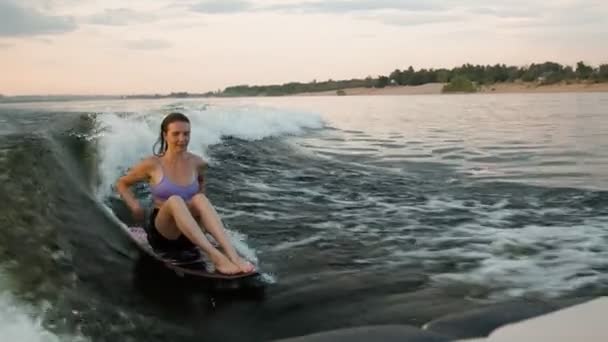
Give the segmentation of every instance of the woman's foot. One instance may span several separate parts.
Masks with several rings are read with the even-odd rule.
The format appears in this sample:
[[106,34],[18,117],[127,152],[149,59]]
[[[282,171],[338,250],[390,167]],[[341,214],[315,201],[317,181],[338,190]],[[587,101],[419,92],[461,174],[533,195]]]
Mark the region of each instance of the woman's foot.
[[242,259],[243,258],[238,257],[231,261],[234,264],[239,268],[241,272],[246,273],[250,273],[254,271],[255,271],[255,266],[251,263]]
[[234,263],[230,261],[227,257],[222,254],[218,252],[217,256],[211,258],[214,264],[216,272],[219,273],[229,275],[237,274],[242,272],[242,269]]

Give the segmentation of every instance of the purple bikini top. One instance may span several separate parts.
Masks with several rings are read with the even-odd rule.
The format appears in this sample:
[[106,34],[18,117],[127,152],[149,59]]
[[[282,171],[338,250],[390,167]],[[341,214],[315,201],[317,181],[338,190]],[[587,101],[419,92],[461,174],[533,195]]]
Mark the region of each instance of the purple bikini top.
[[151,186],[151,192],[154,197],[166,201],[170,197],[174,195],[179,196],[185,200],[190,200],[199,190],[199,185],[196,179],[190,184],[185,186],[178,185],[170,181],[168,177],[165,176],[164,169],[163,174],[161,181],[157,184]]

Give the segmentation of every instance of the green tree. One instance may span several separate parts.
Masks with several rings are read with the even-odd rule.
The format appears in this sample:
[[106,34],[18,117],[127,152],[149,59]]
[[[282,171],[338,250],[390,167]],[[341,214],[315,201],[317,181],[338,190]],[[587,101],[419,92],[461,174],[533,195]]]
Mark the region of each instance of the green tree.
[[507,81],[512,82],[514,81],[522,78],[524,71],[522,68],[514,67],[516,66],[512,66],[507,68],[506,72],[508,76],[507,77]]
[[[392,82],[401,85],[419,85],[432,82],[448,83],[446,90],[465,91],[470,90],[469,84],[462,80],[466,79],[471,83],[472,89],[481,84],[492,84],[500,82],[511,82],[519,80],[547,84],[573,80],[592,80],[596,82],[608,81],[608,64],[603,64],[596,68],[585,64],[581,61],[575,67],[562,65],[551,61],[541,63],[534,63],[524,67],[508,66],[503,64],[487,65],[478,65],[466,64],[450,69],[426,69],[416,70],[411,66],[404,70],[395,69],[387,76],[380,76],[376,79],[369,76],[364,79],[336,80],[329,80],[320,82],[316,80],[306,83],[292,82],[279,85],[252,86],[246,85],[240,85],[228,87],[223,91],[212,94],[218,96],[233,96],[284,95],[302,92],[331,91],[359,87],[383,87]],[[170,94],[174,96],[189,96],[194,95],[184,92]]]
[[577,64],[576,69],[576,74],[579,79],[589,79],[593,73],[593,69],[591,66],[587,66],[583,61],[579,61]]
[[571,66],[565,66],[562,72],[564,75],[564,79],[567,80],[571,80],[576,78],[576,74],[574,70]]
[[447,83],[449,80],[450,73],[449,70],[445,69],[440,69],[436,71],[436,82],[443,83]]
[[389,78],[385,76],[379,76],[375,83],[375,87],[378,88],[382,88],[386,87],[389,83]]
[[411,85],[411,81],[414,76],[415,72],[414,68],[411,66],[409,66],[407,70],[403,71],[401,74],[401,79],[399,84],[402,85]]
[[604,81],[608,81],[608,64],[601,64],[598,69],[598,73],[599,79]]
[[467,78],[463,76],[455,76],[450,82],[450,83],[445,85],[442,90],[444,92],[476,92],[476,88],[473,82]]
[[395,69],[389,76],[389,80],[396,82],[397,84],[401,84],[400,81],[402,76],[400,75],[402,74],[400,70],[399,69]]

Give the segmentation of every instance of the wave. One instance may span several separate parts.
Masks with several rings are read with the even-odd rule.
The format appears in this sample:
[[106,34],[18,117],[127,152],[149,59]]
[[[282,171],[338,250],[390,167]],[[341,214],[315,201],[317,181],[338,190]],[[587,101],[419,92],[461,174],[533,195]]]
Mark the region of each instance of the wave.
[[[274,137],[302,134],[306,129],[319,129],[325,125],[319,116],[309,113],[295,112],[259,107],[213,107],[190,104],[186,105],[173,104],[169,108],[178,109],[190,118],[192,134],[189,149],[205,158],[212,166],[214,161],[207,153],[209,146],[221,143],[223,139],[230,137],[251,141]],[[101,180],[98,194],[103,198],[111,195],[111,186],[125,170],[142,158],[152,153],[152,147],[158,138],[160,123],[166,111],[154,111],[141,113],[124,113],[108,112],[95,114],[96,130],[90,138],[97,140],[97,148],[100,154],[99,168]]]
[[44,314],[46,310],[45,305],[35,305],[27,304],[19,300],[11,293],[10,288],[14,287],[7,273],[0,267],[0,331],[2,331],[2,338],[8,341],[33,342],[85,342],[89,340],[83,336],[75,335],[63,335],[52,332],[43,326]]
[[[121,270],[128,273],[129,264],[124,259],[135,251],[116,226],[120,210],[111,199],[117,197],[111,186],[127,167],[151,152],[162,117],[167,108],[152,110],[92,112],[47,112],[20,110],[0,111],[5,130],[0,131],[0,197],[4,205],[0,209],[0,264],[9,265],[0,271],[0,328],[10,340],[27,341],[82,341],[78,336],[60,336],[53,327],[53,317],[69,317],[73,308],[92,314],[84,305],[96,297],[83,301],[83,293],[95,293],[109,281],[101,270]],[[257,108],[213,108],[189,105],[180,109],[191,118],[193,131],[191,149],[214,163],[208,154],[209,147],[224,142],[228,136],[240,141],[253,141],[300,134],[308,129],[321,128],[323,124],[319,117],[303,113],[293,113]],[[233,229],[227,230],[237,249],[251,260],[257,260],[256,250],[245,243],[246,235]],[[272,276],[265,274],[264,281],[273,282]],[[54,303],[40,307],[39,302]],[[26,301],[16,300],[25,295]],[[82,282],[92,277],[93,282]],[[72,292],[75,285],[79,291]],[[12,282],[3,282],[10,277]]]

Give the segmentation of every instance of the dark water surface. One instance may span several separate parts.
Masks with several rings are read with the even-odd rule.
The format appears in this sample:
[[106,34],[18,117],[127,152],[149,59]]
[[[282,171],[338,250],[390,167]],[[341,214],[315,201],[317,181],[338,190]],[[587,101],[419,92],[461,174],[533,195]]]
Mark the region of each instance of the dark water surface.
[[[434,318],[517,297],[555,301],[581,296],[606,295],[608,288],[608,94],[543,94],[524,95],[278,98],[182,101],[110,101],[24,104],[0,106],[0,328],[16,340],[174,341],[265,341],[344,327],[391,323],[421,326]],[[192,149],[210,161],[208,193],[240,251],[257,262],[264,275],[251,283],[234,284],[188,281],[174,276],[143,257],[120,231],[118,219],[131,220],[111,186],[128,166],[150,153],[162,114],[179,109],[192,117]],[[149,200],[146,187],[136,189],[144,204]]]

